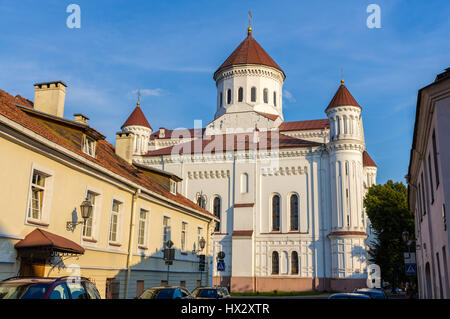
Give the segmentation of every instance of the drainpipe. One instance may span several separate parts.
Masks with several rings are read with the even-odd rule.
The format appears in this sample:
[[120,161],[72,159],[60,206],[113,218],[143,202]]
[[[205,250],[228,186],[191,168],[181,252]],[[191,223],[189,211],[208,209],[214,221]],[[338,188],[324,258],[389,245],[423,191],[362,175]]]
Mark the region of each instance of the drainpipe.
[[132,256],[134,244],[133,239],[134,239],[135,217],[136,206],[136,202],[142,190],[138,188],[132,196],[131,215],[130,225],[129,238],[128,252],[127,259],[127,263],[126,265],[127,269],[125,286],[124,299],[126,299],[128,294],[129,285],[131,273],[131,266]]
[[[328,215],[323,212],[325,211],[324,198],[323,191],[320,191],[321,201],[321,210],[320,210],[322,214],[321,225],[322,229],[321,231],[322,235],[322,239],[323,261],[323,272],[324,276],[323,278],[324,282],[323,283],[323,288],[325,292],[327,289],[327,277],[326,272],[327,274],[326,255],[326,245],[325,226],[324,222],[325,224],[324,218]],[[322,157],[324,152],[323,148],[320,154],[320,167],[319,171],[320,171],[321,186],[322,190],[323,188],[326,183],[323,183],[324,178],[324,174],[322,166],[322,161],[323,161]]]

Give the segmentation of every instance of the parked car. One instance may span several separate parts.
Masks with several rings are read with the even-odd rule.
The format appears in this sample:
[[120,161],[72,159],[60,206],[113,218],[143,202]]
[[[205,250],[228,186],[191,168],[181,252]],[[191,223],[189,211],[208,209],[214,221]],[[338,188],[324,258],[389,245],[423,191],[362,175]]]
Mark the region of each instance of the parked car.
[[229,292],[228,292],[227,288],[223,287],[196,287],[192,293],[192,296],[197,299],[226,299],[230,298]]
[[384,292],[384,291],[377,289],[363,288],[359,288],[361,289],[356,289],[355,288],[354,293],[364,294],[367,295],[372,299],[387,299],[386,295]]
[[368,295],[356,293],[336,293],[332,295],[327,299],[366,299],[366,300],[371,298]]
[[191,296],[190,291],[183,287],[179,287],[173,286],[175,287],[162,286],[164,287],[153,287],[145,290],[140,296],[136,297],[136,299],[193,299],[192,294]]
[[0,282],[0,299],[101,299],[100,295],[96,287],[89,279],[82,277],[65,276],[65,277],[54,278],[48,277],[14,277],[6,279]]

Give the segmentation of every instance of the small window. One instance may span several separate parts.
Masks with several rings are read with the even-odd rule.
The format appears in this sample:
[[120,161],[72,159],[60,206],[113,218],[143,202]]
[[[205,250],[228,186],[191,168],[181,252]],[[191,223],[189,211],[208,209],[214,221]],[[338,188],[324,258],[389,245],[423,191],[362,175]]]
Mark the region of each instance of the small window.
[[181,250],[184,251],[186,250],[186,242],[187,234],[186,236],[187,228],[187,224],[186,222],[182,222],[181,231]]
[[170,221],[170,217],[163,216],[163,245],[166,246],[166,244],[171,238],[171,230]]
[[49,176],[43,173],[36,170],[33,170],[30,193],[31,193],[28,211],[28,218],[36,220],[42,220],[43,210],[44,197],[46,190],[45,186],[46,184],[46,178]]
[[238,102],[243,102],[243,89],[241,86],[238,90]]
[[139,217],[138,236],[138,245],[142,246],[146,246],[146,233],[147,225],[148,211],[142,209],[141,208]]
[[[216,196],[214,199],[213,204],[213,211],[214,215],[220,219],[221,215],[221,201],[220,197]],[[220,231],[220,221],[216,223],[215,231],[218,232]]]
[[298,274],[299,267],[298,266],[298,253],[295,251],[293,251],[291,255],[291,274],[295,275]]
[[223,94],[224,93],[220,92],[219,97],[219,104],[221,108],[223,105]]
[[277,95],[275,91],[273,93],[273,105],[276,106],[277,106]]
[[279,274],[279,255],[277,251],[274,251],[272,254],[272,275]]
[[274,195],[272,199],[272,230],[275,231],[280,231],[280,196],[278,195]]
[[249,180],[248,175],[247,173],[243,173],[241,176],[241,193],[248,193]]
[[232,98],[231,89],[228,89],[227,92],[227,104],[231,104]]
[[170,181],[170,191],[171,193],[176,195],[177,191],[177,183],[175,181],[171,180]]
[[290,196],[290,211],[291,215],[290,222],[291,222],[290,229],[292,231],[298,231],[299,229],[299,200],[298,195],[294,194]]
[[263,91],[263,97],[264,103],[266,103],[267,105],[268,101],[268,90],[266,87]]
[[252,87],[251,90],[251,102],[256,102],[256,87]]
[[95,157],[96,143],[96,141],[86,136],[85,136],[84,140],[83,151],[85,153],[92,157]]
[[94,218],[96,211],[95,209],[96,201],[97,194],[91,191],[88,191],[86,196],[87,200],[89,200],[93,206],[91,216],[87,219],[83,225],[83,229],[82,231],[83,237],[85,237],[89,238],[93,237],[93,224]]
[[119,216],[120,208],[122,204],[122,203],[116,200],[113,200],[111,215],[110,224],[109,241],[112,242],[117,242],[118,240],[118,234]]

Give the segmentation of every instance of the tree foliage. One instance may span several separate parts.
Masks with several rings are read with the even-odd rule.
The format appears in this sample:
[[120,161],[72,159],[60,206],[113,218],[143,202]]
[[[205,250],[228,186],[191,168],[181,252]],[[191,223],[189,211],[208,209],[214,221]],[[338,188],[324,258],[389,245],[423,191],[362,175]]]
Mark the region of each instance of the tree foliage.
[[408,231],[412,240],[414,235],[414,214],[408,209],[407,196],[407,187],[402,183],[390,181],[383,185],[374,185],[370,187],[364,201],[364,205],[374,233],[378,239],[369,243],[370,249],[369,255],[371,261],[379,265],[381,269],[382,278],[395,286],[400,282],[406,281],[403,258],[403,252],[408,250],[402,238],[402,232]]

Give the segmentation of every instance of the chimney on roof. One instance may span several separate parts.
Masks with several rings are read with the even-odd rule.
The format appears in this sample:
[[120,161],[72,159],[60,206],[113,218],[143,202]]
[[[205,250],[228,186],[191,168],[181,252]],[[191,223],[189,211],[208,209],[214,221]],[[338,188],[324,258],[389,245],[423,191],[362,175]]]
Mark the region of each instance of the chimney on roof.
[[115,153],[130,164],[132,164],[132,162],[133,148],[135,135],[133,133],[129,132],[119,132],[117,133],[116,134],[116,140]]
[[54,81],[52,82],[38,83],[34,84],[35,88],[34,107],[35,110],[52,115],[60,117],[63,117],[64,113],[65,94],[67,85],[61,81]]
[[78,123],[85,124],[87,125],[89,118],[84,115],[80,113],[76,113],[78,114],[74,114],[74,121]]
[[165,128],[161,127],[160,126],[159,133],[159,138],[164,138],[165,136]]

